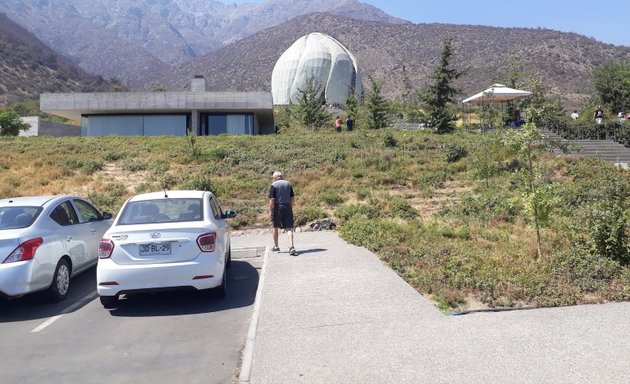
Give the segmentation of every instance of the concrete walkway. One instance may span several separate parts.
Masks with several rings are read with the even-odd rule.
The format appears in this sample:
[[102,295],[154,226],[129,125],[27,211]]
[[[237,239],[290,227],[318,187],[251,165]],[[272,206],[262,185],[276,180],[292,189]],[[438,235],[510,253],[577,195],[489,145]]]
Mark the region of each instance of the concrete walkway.
[[[443,314],[367,250],[347,244],[334,232],[296,233],[296,247],[300,253],[297,257],[288,256],[285,236],[281,238],[281,253],[267,255],[255,311],[253,333],[246,349],[240,380],[254,384],[271,383],[519,383],[630,383],[630,303],[621,303],[494,313],[477,313],[460,316],[450,316]],[[233,247],[270,246],[271,234],[234,236]]]

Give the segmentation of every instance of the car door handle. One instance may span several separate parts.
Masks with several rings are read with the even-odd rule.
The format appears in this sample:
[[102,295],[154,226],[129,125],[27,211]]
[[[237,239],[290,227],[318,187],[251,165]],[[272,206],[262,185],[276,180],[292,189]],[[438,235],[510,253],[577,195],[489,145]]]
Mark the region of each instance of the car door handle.
[[71,236],[66,236],[66,238],[65,238],[67,242],[69,242],[73,239],[72,238]]

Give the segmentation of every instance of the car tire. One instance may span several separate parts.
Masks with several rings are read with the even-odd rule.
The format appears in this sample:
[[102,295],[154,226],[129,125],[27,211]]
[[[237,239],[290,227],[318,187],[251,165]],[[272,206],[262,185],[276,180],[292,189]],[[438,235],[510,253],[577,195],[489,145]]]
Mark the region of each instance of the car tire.
[[118,296],[116,295],[114,296],[99,296],[100,301],[104,308],[109,309],[111,309],[117,307],[118,303]]
[[70,285],[71,269],[68,261],[62,258],[57,265],[53,276],[53,280],[48,290],[48,294],[52,301],[56,302],[60,302],[66,299],[69,291]]
[[229,248],[228,249],[226,261],[226,266],[227,268],[231,267],[232,262],[231,253],[231,247]]
[[214,297],[219,298],[225,298],[227,295],[227,268],[224,268],[221,285],[215,288],[213,288],[212,293]]

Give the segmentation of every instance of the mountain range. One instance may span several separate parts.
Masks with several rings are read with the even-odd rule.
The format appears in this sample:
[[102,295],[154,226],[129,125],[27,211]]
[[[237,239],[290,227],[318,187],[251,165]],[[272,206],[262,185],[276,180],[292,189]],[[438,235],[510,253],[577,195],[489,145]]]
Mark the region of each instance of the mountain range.
[[383,83],[383,94],[390,98],[400,97],[403,91],[419,91],[424,87],[437,63],[444,38],[452,38],[454,51],[453,65],[467,72],[456,83],[464,95],[478,92],[495,83],[505,82],[511,63],[515,62],[522,75],[522,82],[535,77],[543,80],[551,95],[557,96],[567,108],[576,108],[590,92],[590,73],[596,66],[611,60],[630,60],[630,48],[602,43],[581,35],[540,28],[502,28],[466,25],[438,24],[396,24],[343,18],[325,13],[317,13],[299,17],[252,35],[188,63],[175,65],[147,82],[147,88],[184,89],[193,75],[205,75],[212,90],[269,90],[272,69],[280,55],[299,37],[312,32],[323,32],[340,41],[355,55],[363,73]]
[[68,0],[3,0],[0,4],[0,10],[32,32],[48,45],[72,60],[85,70],[109,78],[116,78],[131,86],[140,86],[142,75],[166,70],[171,64],[187,62],[259,31],[299,16],[313,12],[328,12],[347,17],[393,23],[409,23],[390,16],[375,7],[352,0],[271,0],[261,3],[227,4],[211,0]]
[[[227,5],[217,1],[193,0],[2,0],[0,9],[28,31],[6,35],[0,58],[0,65],[19,73],[20,82],[16,84],[15,77],[0,77],[0,91],[25,97],[51,88],[41,87],[47,83],[29,72],[34,57],[53,49],[69,59],[59,59],[68,69],[72,62],[84,70],[73,69],[82,77],[87,72],[114,79],[131,88],[181,90],[187,87],[192,76],[204,74],[212,91],[232,90],[237,91],[269,90],[272,69],[279,56],[299,37],[312,32],[326,33],[344,44],[356,57],[363,73],[382,82],[384,95],[391,98],[424,88],[437,61],[442,43],[446,38],[453,38],[454,65],[468,71],[457,83],[464,95],[475,93],[494,83],[503,82],[511,63],[516,63],[525,80],[534,76],[544,80],[551,93],[561,99],[567,108],[576,108],[589,93],[590,72],[599,65],[609,60],[630,60],[630,47],[609,45],[581,35],[540,28],[501,28],[467,25],[439,24],[415,24],[389,16],[381,10],[354,0],[269,0],[262,3],[236,4]],[[23,57],[12,53],[22,35],[41,42],[24,45],[22,51],[31,47],[34,51]],[[69,89],[57,83],[57,92]],[[15,32],[19,25],[7,22]],[[29,92],[20,91],[25,86],[31,88]]]
[[44,44],[31,33],[15,23],[4,14],[0,12],[0,105],[24,99],[33,99],[38,97],[40,92],[60,92],[105,90],[110,88],[110,83],[106,81],[100,76],[88,74],[70,61]]

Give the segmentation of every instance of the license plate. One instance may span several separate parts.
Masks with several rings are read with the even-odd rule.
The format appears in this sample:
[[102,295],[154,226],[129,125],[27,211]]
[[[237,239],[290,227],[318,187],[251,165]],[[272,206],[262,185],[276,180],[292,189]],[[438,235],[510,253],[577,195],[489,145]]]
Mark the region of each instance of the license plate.
[[140,256],[164,255],[171,255],[171,243],[153,243],[151,244],[140,244],[139,249]]

